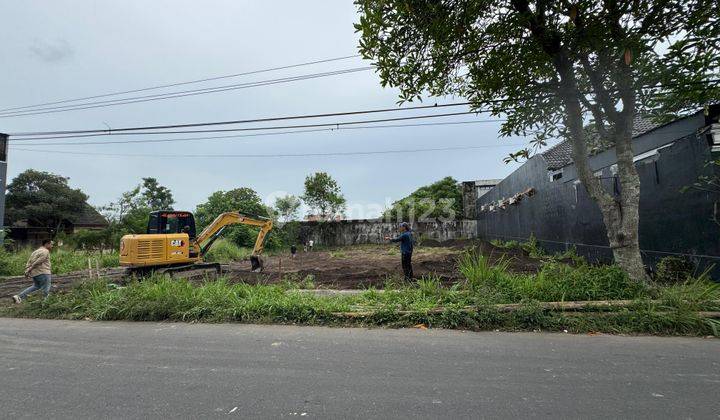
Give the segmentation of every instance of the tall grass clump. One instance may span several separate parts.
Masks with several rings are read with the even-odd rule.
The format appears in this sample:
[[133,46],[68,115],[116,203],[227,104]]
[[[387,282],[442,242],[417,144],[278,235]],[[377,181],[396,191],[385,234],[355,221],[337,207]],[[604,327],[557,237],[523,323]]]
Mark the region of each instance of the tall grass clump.
[[528,298],[543,301],[596,300],[634,299],[646,296],[648,292],[647,286],[632,280],[618,265],[596,265],[582,264],[574,267],[563,263],[551,262],[544,265],[538,273],[526,282],[526,294]]
[[465,253],[458,260],[458,269],[465,278],[468,289],[477,294],[481,294],[501,302],[519,302],[524,300],[547,301],[631,299],[647,296],[648,290],[644,285],[633,281],[617,266],[595,266],[583,263],[573,266],[552,260],[544,264],[538,273],[534,274],[513,273],[509,271],[510,260],[502,257],[493,265],[487,256],[473,253]]
[[[88,268],[88,259],[92,262],[93,269],[97,265],[102,268],[107,267],[115,267],[119,265],[119,255],[117,251],[107,252],[98,252],[74,250],[70,250],[57,247],[50,254],[53,274],[63,274],[75,271],[83,270]],[[0,249],[0,276],[19,276],[23,275],[25,269],[25,265],[30,255],[34,249],[28,248],[24,248],[13,252],[8,251],[4,249]]]
[[697,278],[689,277],[684,281],[665,286],[657,287],[653,292],[653,296],[663,301],[665,305],[676,307],[683,307],[692,310],[709,309],[716,310],[720,310],[720,293],[720,284],[713,281],[709,275],[710,268],[699,275]]
[[504,257],[502,257],[493,264],[488,256],[471,251],[462,254],[457,261],[458,269],[465,278],[468,287],[472,290],[477,290],[485,286],[494,286],[505,281],[510,274],[509,272],[510,260]]
[[10,252],[1,247],[0,248],[0,276],[5,276],[22,275],[24,271],[26,261],[30,254],[30,250],[24,250],[20,252]]
[[248,258],[252,252],[247,248],[240,247],[234,243],[226,239],[218,239],[212,246],[209,251],[205,254],[204,259],[210,262],[226,262],[239,261]]

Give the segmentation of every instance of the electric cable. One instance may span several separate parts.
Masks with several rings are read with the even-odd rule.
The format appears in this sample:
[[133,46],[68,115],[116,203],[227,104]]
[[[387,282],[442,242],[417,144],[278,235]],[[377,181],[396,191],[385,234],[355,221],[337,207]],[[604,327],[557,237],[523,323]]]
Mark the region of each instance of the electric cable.
[[189,81],[172,83],[130,90],[113,92],[70,99],[61,100],[30,105],[0,109],[0,114],[9,111],[27,109],[45,106],[100,98],[141,92],[179,86],[231,78],[275,71],[306,66],[331,62],[340,61],[360,57],[359,54],[332,58],[270,68],[244,72],[227,75],[198,79]]

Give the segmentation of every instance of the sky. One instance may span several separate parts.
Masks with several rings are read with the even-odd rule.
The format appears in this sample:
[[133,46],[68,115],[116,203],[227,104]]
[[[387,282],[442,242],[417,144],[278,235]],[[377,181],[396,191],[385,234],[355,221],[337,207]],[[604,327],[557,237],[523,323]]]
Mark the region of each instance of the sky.
[[[26,1],[1,3],[0,52],[5,59],[0,80],[0,109],[244,72],[357,54],[358,37],[352,25],[359,19],[352,1],[339,0],[287,1],[137,1],[107,2],[83,0]],[[215,191],[251,186],[270,205],[277,196],[288,194],[302,195],[305,176],[317,171],[326,171],[338,182],[349,204],[348,218],[376,217],[384,207],[422,186],[450,175],[459,181],[506,177],[518,164],[505,165],[502,158],[517,150],[523,139],[498,137],[499,122],[475,124],[350,130],[164,143],[22,146],[12,140],[8,161],[8,179],[29,168],[70,177],[70,185],[86,192],[92,205],[106,205],[140,182],[141,177],[153,177],[173,191],[177,209],[193,210]],[[8,133],[169,124],[246,119],[397,107],[398,90],[381,87],[379,78],[372,70],[323,78],[158,101],[40,115],[0,118],[0,132]],[[358,58],[174,88],[178,90],[225,85],[361,67],[372,64]],[[226,156],[242,154],[274,155],[279,154],[335,153],[463,147],[483,146],[477,149],[364,155],[244,158]],[[488,120],[488,115],[434,118],[433,122]],[[313,122],[336,122],[377,118],[373,116],[333,117]],[[53,151],[145,155],[151,156],[109,156],[61,154]],[[463,102],[463,98],[430,98],[426,103]],[[99,137],[71,142],[114,140],[119,138]],[[156,136],[152,138],[187,138],[188,134]],[[414,111],[402,115],[419,115],[428,112]],[[226,157],[201,157],[195,155],[222,155]],[[134,136],[133,141],[151,137]],[[167,155],[192,155],[182,158]]]

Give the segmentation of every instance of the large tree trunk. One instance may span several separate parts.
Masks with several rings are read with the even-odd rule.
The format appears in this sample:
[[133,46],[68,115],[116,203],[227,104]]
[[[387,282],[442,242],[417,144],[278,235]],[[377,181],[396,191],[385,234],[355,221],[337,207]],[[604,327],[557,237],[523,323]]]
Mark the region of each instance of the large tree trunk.
[[568,111],[566,123],[570,140],[573,148],[573,160],[580,179],[591,197],[599,206],[607,233],[608,240],[616,263],[625,270],[632,279],[645,283],[650,281],[642,261],[639,244],[639,214],[640,180],[633,161],[633,153],[631,147],[632,124],[634,119],[632,115],[620,116],[622,124],[612,131],[616,148],[620,194],[616,197],[604,189],[600,181],[594,174],[589,164],[586,134],[583,128],[582,112],[579,102],[570,95],[564,95],[563,99]]
[[[649,281],[643,265],[639,245],[639,208],[640,182],[633,160],[631,140],[635,111],[635,96],[632,73],[629,63],[631,59],[626,50],[625,63],[610,55],[612,50],[604,47],[597,52],[598,62],[594,67],[587,52],[578,54],[577,50],[570,51],[566,50],[561,37],[547,26],[544,6],[532,12],[526,0],[512,2],[513,7],[525,20],[525,25],[535,39],[552,59],[558,77],[558,94],[565,107],[566,136],[572,144],[574,162],[580,179],[591,197],[599,205],[607,232],[607,236],[615,261],[636,281],[645,283]],[[604,190],[600,181],[589,166],[586,134],[583,125],[583,110],[581,100],[593,115],[600,137],[613,143],[616,151],[620,189],[619,198]],[[587,74],[587,79],[593,87],[596,104],[590,103],[579,88],[575,65],[580,66]],[[622,14],[617,12],[618,2],[606,2],[605,6],[615,20],[609,23],[615,25],[614,35],[620,38],[624,37],[618,21]],[[605,75],[609,72],[624,107],[621,111],[616,110],[618,99],[605,84]],[[582,19],[578,18],[573,21],[582,30]]]

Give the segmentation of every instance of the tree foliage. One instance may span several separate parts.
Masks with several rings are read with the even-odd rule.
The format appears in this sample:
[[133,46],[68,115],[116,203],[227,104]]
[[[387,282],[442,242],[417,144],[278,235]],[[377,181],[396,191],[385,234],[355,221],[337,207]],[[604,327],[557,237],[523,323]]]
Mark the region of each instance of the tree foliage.
[[26,220],[30,226],[47,228],[48,232],[54,235],[60,231],[68,221],[71,221],[81,213],[87,205],[86,201],[88,197],[79,189],[73,189],[68,184],[68,178],[56,174],[28,169],[16,177],[7,187],[6,204],[6,217],[9,225],[21,220]]
[[279,215],[282,219],[282,221],[286,223],[291,220],[295,219],[298,215],[299,208],[301,204],[301,202],[299,198],[293,195],[287,195],[283,197],[278,197],[275,202],[275,209]]
[[175,203],[172,193],[167,187],[160,185],[156,179],[151,177],[146,178],[142,178],[142,184],[140,185],[138,199],[140,203],[140,206],[148,208],[152,211],[159,210],[172,210]]
[[408,196],[393,203],[392,207],[386,211],[383,217],[387,219],[398,221],[408,221],[421,220],[425,218],[438,218],[453,219],[458,215],[462,215],[462,190],[458,182],[453,177],[446,177],[436,182],[419,188]]
[[305,189],[302,198],[308,206],[320,216],[329,219],[336,215],[341,214],[345,208],[346,200],[342,194],[340,188],[335,180],[328,174],[324,172],[317,172],[306,177],[304,185]]
[[[224,212],[237,211],[249,216],[271,217],[271,213],[267,207],[263,204],[258,194],[252,188],[242,187],[227,191],[218,191],[210,195],[205,203],[198,205],[195,214],[196,221],[198,229],[202,229],[212,222],[217,216]],[[257,235],[257,229],[242,225],[228,227],[223,235],[240,246],[253,247]]]
[[139,234],[146,232],[149,215],[150,211],[161,210],[171,210],[175,202],[170,189],[159,184],[155,178],[142,178],[142,182],[132,189],[123,193],[117,201],[108,204],[100,209],[110,223],[106,233],[107,241],[111,246],[115,246],[123,235],[131,233]]
[[[383,84],[400,88],[400,102],[419,99],[424,95],[460,95],[469,99],[474,109],[505,117],[500,134],[532,136],[530,147],[511,154],[510,159],[526,158],[550,137],[561,137],[570,141],[578,176],[601,211],[616,260],[634,279],[647,280],[639,251],[638,232],[640,182],[633,161],[631,142],[633,123],[638,113],[668,118],[720,99],[720,85],[715,82],[720,75],[720,17],[715,0],[559,1],[535,0],[355,0],[361,16],[356,28],[361,34],[360,49],[363,56],[375,61]],[[604,190],[588,164],[588,143],[592,140],[584,128],[584,122],[592,123],[601,142],[615,147],[621,193],[616,197]]]

